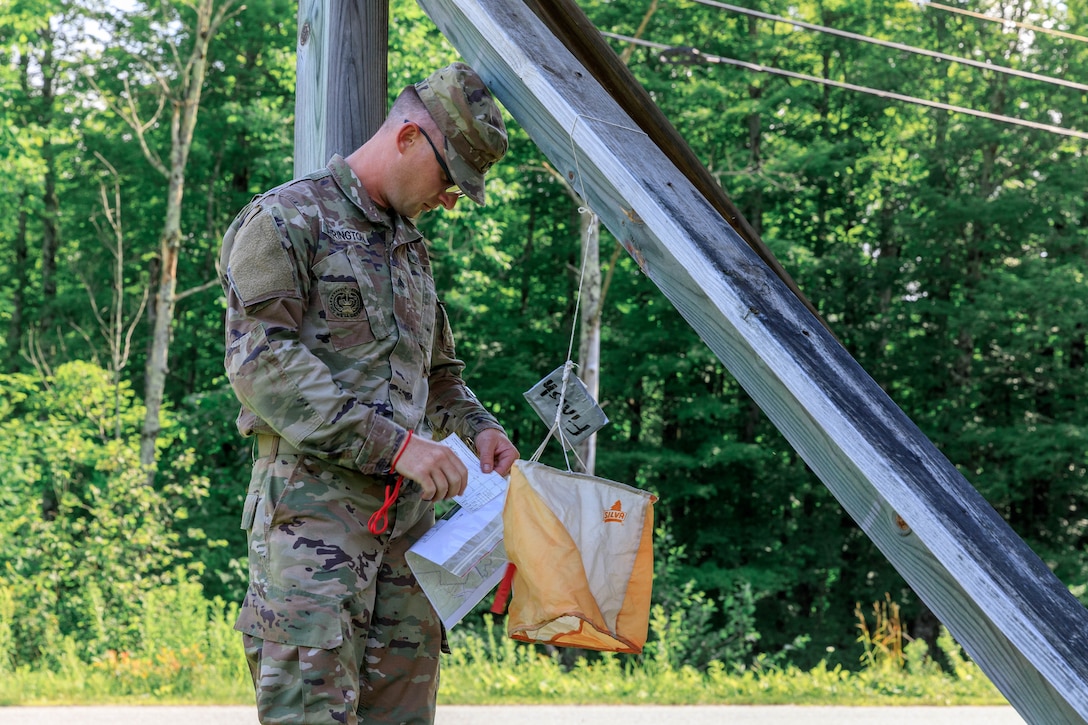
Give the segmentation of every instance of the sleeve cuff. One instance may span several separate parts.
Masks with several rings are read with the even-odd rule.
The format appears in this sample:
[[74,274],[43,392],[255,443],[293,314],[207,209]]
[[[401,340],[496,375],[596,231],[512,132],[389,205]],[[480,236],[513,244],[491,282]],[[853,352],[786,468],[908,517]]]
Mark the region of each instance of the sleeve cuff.
[[371,426],[370,432],[364,441],[355,460],[356,467],[361,473],[369,475],[388,474],[392,465],[393,460],[406,441],[408,431],[392,421],[382,417],[375,417]]

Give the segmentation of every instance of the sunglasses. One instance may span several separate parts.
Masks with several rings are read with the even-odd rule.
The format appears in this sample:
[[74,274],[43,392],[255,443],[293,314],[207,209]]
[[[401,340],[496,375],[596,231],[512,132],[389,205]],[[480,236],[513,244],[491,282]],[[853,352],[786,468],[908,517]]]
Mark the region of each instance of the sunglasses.
[[[439,153],[434,143],[424,129],[418,123],[416,126],[425,139],[432,150],[436,160],[444,175],[445,180],[449,182],[449,188],[447,188],[446,193],[454,193],[459,197],[464,196],[464,192],[460,190],[452,180],[452,175],[446,162]],[[405,119],[405,123],[409,123],[409,119]]]

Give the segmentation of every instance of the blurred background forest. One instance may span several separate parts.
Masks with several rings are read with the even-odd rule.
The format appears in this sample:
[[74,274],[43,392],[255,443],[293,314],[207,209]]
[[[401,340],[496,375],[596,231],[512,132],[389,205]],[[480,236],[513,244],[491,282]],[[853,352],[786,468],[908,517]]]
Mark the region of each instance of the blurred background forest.
[[[88,661],[141,645],[140,603],[165,584],[199,583],[214,608],[239,601],[245,587],[245,541],[239,523],[252,452],[233,427],[237,407],[222,370],[222,300],[215,269],[221,233],[252,195],[291,178],[297,5],[286,0],[130,2],[123,11],[97,0],[1,0],[0,13],[0,322],[0,660],[0,667],[46,662],[67,641]],[[1083,139],[710,61],[718,56],[1070,129],[1088,129],[1088,86],[1053,79],[1088,79],[1088,3],[975,0],[945,6],[897,0],[763,0],[760,12],[1017,69],[1009,75],[688,0],[584,0],[585,9],[858,361],[1082,600],[1088,602],[1088,428],[1085,423],[1088,298],[1088,166]],[[612,423],[598,434],[597,474],[658,493],[658,634],[672,635],[675,657],[696,666],[774,656],[807,667],[820,660],[858,666],[856,603],[894,602],[910,635],[934,640],[937,621],[632,260],[602,229],[603,302],[600,401]],[[465,206],[422,220],[469,383],[529,456],[546,431],[521,394],[565,360],[574,312],[579,262],[579,206],[550,172],[534,142],[510,119],[511,152],[490,174],[487,208]],[[390,94],[458,56],[413,1],[391,0]],[[955,9],[1007,19],[990,22]]]

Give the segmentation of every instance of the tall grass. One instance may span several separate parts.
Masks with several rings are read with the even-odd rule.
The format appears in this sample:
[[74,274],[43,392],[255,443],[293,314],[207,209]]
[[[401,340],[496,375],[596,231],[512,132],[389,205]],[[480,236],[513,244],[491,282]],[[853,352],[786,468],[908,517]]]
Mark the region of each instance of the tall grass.
[[[441,704],[667,704],[996,705],[1006,701],[945,631],[937,642],[947,665],[942,668],[928,652],[925,643],[902,636],[896,608],[877,603],[872,627],[858,608],[862,668],[857,672],[822,664],[809,670],[760,658],[745,667],[713,661],[704,669],[674,665],[667,656],[590,655],[565,668],[558,656],[542,647],[513,642],[488,614],[479,628],[459,627],[451,633],[452,654],[444,659],[440,697]],[[143,603],[142,646],[138,652],[110,652],[87,661],[74,638],[64,638],[42,668],[12,667],[3,650],[5,631],[0,623],[0,705],[91,704],[252,704],[252,690],[239,636],[232,627],[237,608],[205,600],[197,584],[181,583],[156,592]],[[0,616],[11,614],[0,596]]]
[[0,649],[0,705],[77,705],[114,703],[197,704],[250,703],[252,690],[240,638],[232,628],[237,607],[227,607],[220,601],[207,601],[198,583],[183,582],[154,591],[142,604],[141,635],[142,646],[135,652],[109,650],[102,656],[88,658],[75,638],[63,636],[44,660],[45,667],[5,667],[4,651]]
[[[873,645],[865,629],[859,638],[868,653],[862,670],[850,671],[822,663],[808,671],[759,659],[746,668],[713,662],[705,670],[669,664],[667,658],[647,658],[604,654],[578,660],[574,667],[566,671],[555,656],[544,648],[513,642],[488,617],[479,633],[453,633],[451,641],[452,654],[444,664],[440,702],[448,704],[646,704],[675,705],[708,704],[965,705],[1005,705],[1005,699],[973,662],[969,661],[953,638],[943,629],[938,643],[946,658],[955,666],[948,672],[928,655],[926,644],[920,640],[908,644],[900,658],[893,649]],[[882,621],[876,628],[882,630],[891,625]]]

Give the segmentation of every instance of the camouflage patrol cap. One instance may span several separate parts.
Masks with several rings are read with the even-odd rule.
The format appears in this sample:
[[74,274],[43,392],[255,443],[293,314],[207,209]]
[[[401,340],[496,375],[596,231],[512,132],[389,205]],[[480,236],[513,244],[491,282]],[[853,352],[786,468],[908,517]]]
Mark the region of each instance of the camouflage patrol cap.
[[488,169],[507,152],[507,134],[501,114],[492,96],[477,73],[465,63],[455,62],[414,85],[420,98],[443,135],[447,162],[453,181],[470,199],[479,204],[485,203],[484,176]]

